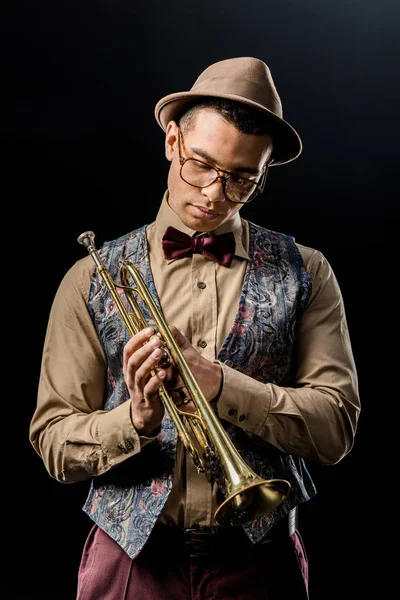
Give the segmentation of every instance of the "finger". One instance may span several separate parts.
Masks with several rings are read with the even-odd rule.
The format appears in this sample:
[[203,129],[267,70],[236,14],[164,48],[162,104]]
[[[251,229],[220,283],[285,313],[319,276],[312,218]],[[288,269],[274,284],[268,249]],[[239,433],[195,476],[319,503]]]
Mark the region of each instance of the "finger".
[[[163,354],[160,348],[152,348],[151,354],[137,366],[135,359],[140,352],[140,350],[134,354],[128,362],[128,372],[133,379],[135,388],[143,392],[145,386],[149,379],[152,370],[156,368],[158,362]],[[147,347],[145,351],[148,351]]]
[[131,337],[126,344],[124,350],[130,355],[148,341],[151,337],[159,337],[155,335],[155,331],[153,327],[149,327],[144,329],[143,329],[138,332]]
[[190,401],[188,402],[183,404],[179,406],[179,410],[183,412],[195,414],[197,411],[194,403],[192,402],[194,401]]
[[[133,336],[137,339],[132,338],[126,345],[124,349],[124,374],[126,375],[127,371],[138,368],[154,350],[156,348],[160,346],[160,340],[156,336],[145,334],[147,335],[139,337]],[[137,345],[138,339],[141,343],[138,347]],[[131,343],[133,339],[135,341]]]
[[166,384],[166,388],[168,392],[176,406],[181,406],[188,403],[190,401],[190,397],[188,392],[186,388],[182,386],[178,388],[172,388],[172,389],[168,386]]
[[158,399],[159,398],[158,393],[159,388],[162,382],[165,377],[165,371],[161,369],[162,370],[158,370],[156,374],[150,378],[144,387],[143,391],[144,399],[152,401],[154,396],[157,394]]

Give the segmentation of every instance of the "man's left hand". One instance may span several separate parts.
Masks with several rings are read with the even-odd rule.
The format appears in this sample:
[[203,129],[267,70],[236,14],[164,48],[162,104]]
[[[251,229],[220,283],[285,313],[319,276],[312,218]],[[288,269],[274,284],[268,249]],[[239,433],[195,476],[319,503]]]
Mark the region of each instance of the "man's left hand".
[[[210,361],[199,354],[182,333],[175,327],[171,325],[170,330],[172,335],[179,347],[189,368],[197,382],[207,401],[211,401],[219,395],[222,382],[222,370],[219,364]],[[176,367],[171,370],[167,368],[167,375],[164,381],[164,385],[170,393],[174,391],[173,396],[175,400],[179,397],[178,390],[186,390],[184,383],[178,373]],[[177,405],[181,407],[185,412],[192,412],[194,407],[192,402],[182,405],[177,401]]]

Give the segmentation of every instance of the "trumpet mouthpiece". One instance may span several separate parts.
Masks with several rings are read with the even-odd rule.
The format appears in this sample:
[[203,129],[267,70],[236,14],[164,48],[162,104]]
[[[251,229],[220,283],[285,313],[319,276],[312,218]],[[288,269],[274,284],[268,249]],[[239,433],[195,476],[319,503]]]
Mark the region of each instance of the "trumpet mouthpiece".
[[88,248],[94,245],[94,241],[95,235],[92,231],[87,231],[81,234],[80,234],[78,238],[77,239],[78,242]]

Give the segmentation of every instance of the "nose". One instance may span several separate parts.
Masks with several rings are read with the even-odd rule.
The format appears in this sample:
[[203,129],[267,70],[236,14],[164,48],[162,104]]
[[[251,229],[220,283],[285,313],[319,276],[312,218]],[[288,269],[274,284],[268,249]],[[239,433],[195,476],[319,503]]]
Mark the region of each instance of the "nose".
[[202,189],[202,193],[207,197],[210,202],[219,202],[226,201],[226,197],[224,191],[224,176],[217,176],[217,178],[210,184],[206,187]]

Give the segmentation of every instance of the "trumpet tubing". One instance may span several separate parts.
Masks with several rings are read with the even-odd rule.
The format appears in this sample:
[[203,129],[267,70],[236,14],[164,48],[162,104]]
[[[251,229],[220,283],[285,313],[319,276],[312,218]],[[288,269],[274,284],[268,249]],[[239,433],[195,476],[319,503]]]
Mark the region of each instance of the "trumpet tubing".
[[[90,231],[81,234],[78,238],[78,242],[85,246],[97,266],[98,271],[114,301],[131,336],[148,326],[145,318],[135,297],[135,293],[139,295],[149,312],[161,337],[163,352],[162,364],[168,366],[170,358],[178,370],[197,412],[193,414],[180,411],[162,383],[159,389],[160,397],[176,428],[178,436],[200,473],[206,470],[205,460],[214,452],[224,475],[226,487],[226,498],[218,507],[214,516],[215,522],[222,526],[242,525],[261,517],[275,509],[285,500],[290,490],[290,483],[282,479],[263,479],[250,469],[233,444],[211,406],[204,396],[166,322],[163,314],[156,304],[147,287],[139,270],[130,262],[123,263],[120,270],[121,284],[115,283],[109,272],[103,264],[94,244],[94,233]],[[128,312],[116,289],[121,287],[133,312]]]

